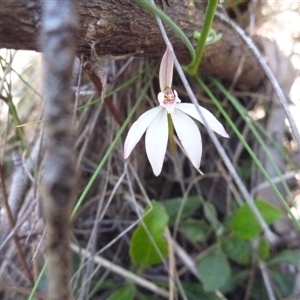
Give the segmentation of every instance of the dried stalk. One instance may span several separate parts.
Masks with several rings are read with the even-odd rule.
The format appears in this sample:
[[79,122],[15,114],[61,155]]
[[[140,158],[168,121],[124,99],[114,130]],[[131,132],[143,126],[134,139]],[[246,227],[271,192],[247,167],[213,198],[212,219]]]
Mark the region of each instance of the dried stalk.
[[[15,223],[11,210],[9,206],[7,194],[3,175],[2,166],[0,163],[0,189],[2,194],[3,200],[3,205],[7,214],[10,229],[14,229]],[[17,235],[13,235],[13,239],[19,256],[22,264],[23,266],[28,279],[32,285],[34,284],[34,280],[29,268],[29,267],[26,261],[25,256],[20,244],[19,238]]]
[[69,286],[70,280],[70,259],[69,242],[70,228],[69,224],[74,187],[74,165],[72,151],[73,147],[72,116],[72,96],[70,87],[76,47],[77,13],[76,0],[54,0],[52,1],[43,1],[43,22],[41,40],[42,49],[44,53],[43,61],[44,73],[44,117],[46,125],[45,132],[45,150],[46,154],[43,162],[42,191],[44,215],[46,225],[48,272],[48,290],[47,299],[72,299],[71,291]]
[[116,121],[121,127],[124,122],[124,121],[121,117],[117,109],[113,103],[110,98],[104,98],[104,96],[102,96],[103,92],[103,85],[100,79],[94,70],[91,64],[90,63],[86,63],[84,66],[84,70],[85,70],[98,93],[103,97],[103,100],[105,104]]
[[[10,208],[13,220],[17,220],[18,214],[24,201],[25,196],[30,183],[30,179],[27,173],[31,173],[37,165],[38,157],[40,152],[41,146],[41,141],[39,138],[36,142],[34,147],[27,159],[23,162],[20,157],[19,153],[15,153],[14,162],[14,172],[12,176],[12,180],[10,190],[8,197],[8,204]],[[4,215],[0,223],[1,224],[0,231],[0,242],[1,246],[4,241],[12,229],[9,224],[8,214]]]

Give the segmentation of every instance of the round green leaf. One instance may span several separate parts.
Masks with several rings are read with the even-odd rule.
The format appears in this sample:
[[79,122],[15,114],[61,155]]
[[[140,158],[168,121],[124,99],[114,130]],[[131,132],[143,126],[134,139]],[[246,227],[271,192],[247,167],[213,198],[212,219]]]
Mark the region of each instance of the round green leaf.
[[182,233],[192,240],[198,242],[202,242],[206,241],[210,230],[209,226],[204,222],[200,220],[190,219],[189,219],[182,223],[180,227]]
[[191,215],[200,207],[201,203],[198,196],[191,196],[186,199],[183,209],[181,206],[183,205],[182,198],[178,198],[170,199],[166,200],[161,203],[164,206],[169,217],[169,225],[174,225],[175,222],[177,218],[178,213],[182,208],[180,219],[185,219]]
[[211,252],[199,261],[197,268],[201,278],[203,282],[203,287],[205,291],[209,292],[217,290],[224,286],[229,279],[231,275],[231,269],[228,260],[226,256],[220,249],[216,249],[215,251]]
[[247,265],[250,264],[252,255],[251,253],[252,251],[251,246],[249,241],[246,241],[241,239],[237,237],[233,237],[224,239],[222,244],[222,248],[228,257],[232,260],[238,263],[243,265]]
[[268,259],[270,256],[270,252],[271,250],[269,244],[263,239],[259,242],[258,249],[258,253],[260,257],[264,260]]
[[[257,236],[262,232],[261,228],[257,220],[250,207],[246,204],[236,210],[233,214],[229,223],[229,228],[239,237],[245,239],[251,239]],[[276,221],[282,216],[282,212],[278,208],[274,206],[269,203],[262,200],[256,200],[255,204],[266,222],[268,224],[274,223]]]

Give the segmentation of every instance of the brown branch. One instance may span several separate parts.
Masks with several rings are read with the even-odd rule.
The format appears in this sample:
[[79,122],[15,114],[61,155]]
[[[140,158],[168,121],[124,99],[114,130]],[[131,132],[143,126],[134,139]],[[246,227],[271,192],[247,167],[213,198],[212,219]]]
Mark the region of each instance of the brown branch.
[[[129,55],[133,56],[154,57],[160,58],[165,50],[165,45],[153,15],[140,8],[133,0],[81,0],[79,3],[80,29],[77,36],[78,40],[78,54],[83,54],[87,57],[91,57],[92,44],[98,56],[106,55],[117,56]],[[252,52],[232,27],[229,22],[225,22],[222,18],[215,16],[213,27],[218,33],[222,33],[222,38],[219,42],[207,47],[200,70],[202,74],[210,74],[229,81],[233,80],[238,69],[242,56],[245,60],[238,83],[249,86],[254,86],[261,82],[263,75],[261,68]],[[0,12],[0,47],[19,49],[39,50],[38,35],[41,21],[40,16],[40,0],[21,1],[3,1]],[[190,5],[190,0],[173,0],[162,8],[173,19],[186,34],[192,42],[194,30],[201,30],[205,8],[205,1],[196,1],[194,5]],[[185,46],[169,29],[168,34],[174,47],[177,56],[182,64],[188,64],[191,56]]]
[[72,294],[70,288],[70,255],[69,246],[70,226],[69,221],[73,202],[74,186],[74,165],[72,152],[73,148],[72,105],[71,81],[73,64],[75,59],[76,45],[77,12],[75,0],[53,0],[51,1],[43,1],[43,21],[41,43],[44,54],[43,58],[44,76],[44,94],[45,142],[44,173],[42,177],[42,186],[43,206],[46,229],[48,269],[48,290],[47,299],[51,300],[72,299]]

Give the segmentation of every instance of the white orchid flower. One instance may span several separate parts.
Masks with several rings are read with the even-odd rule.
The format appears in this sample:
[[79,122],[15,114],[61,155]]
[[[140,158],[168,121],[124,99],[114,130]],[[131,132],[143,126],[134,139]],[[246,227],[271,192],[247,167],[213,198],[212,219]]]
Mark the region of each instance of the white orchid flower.
[[[136,122],[134,122],[127,135],[124,148],[124,158],[127,159],[136,145],[139,141],[144,133],[146,132],[145,142],[147,155],[153,170],[154,175],[158,176],[161,173],[164,157],[166,153],[169,131],[168,122],[168,114],[170,116],[177,135],[189,159],[195,168],[199,170],[202,152],[202,144],[201,135],[199,130],[193,119],[198,121],[204,123],[197,110],[194,104],[188,103],[179,103],[181,102],[176,91],[171,89],[173,76],[173,60],[171,51],[168,47],[163,56],[160,67],[159,76],[160,87],[161,91],[158,95],[159,106],[153,108],[142,114]],[[208,126],[214,131],[224,137],[229,137],[221,123],[205,108],[198,106]]]

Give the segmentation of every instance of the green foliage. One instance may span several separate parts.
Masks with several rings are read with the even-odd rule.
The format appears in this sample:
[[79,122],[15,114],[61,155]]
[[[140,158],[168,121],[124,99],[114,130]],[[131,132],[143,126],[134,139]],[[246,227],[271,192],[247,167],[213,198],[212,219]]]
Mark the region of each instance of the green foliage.
[[138,292],[136,295],[135,299],[140,300],[153,300],[153,295],[146,294],[144,293]]
[[300,253],[298,249],[296,250],[295,250],[286,249],[281,252],[268,261],[268,265],[274,265],[282,263],[287,263],[292,265],[298,268],[299,264],[300,257]]
[[249,273],[251,272],[247,270],[243,270],[241,271],[235,270],[235,272],[232,271],[232,275],[231,275],[226,283],[220,290],[223,293],[227,293],[232,291],[237,288],[242,286],[245,285],[245,284],[249,278]]
[[126,300],[133,300],[137,290],[135,286],[131,284],[128,284],[124,286],[119,288],[112,293],[107,299],[110,300],[121,300],[119,299]]
[[193,214],[201,205],[201,203],[198,196],[191,196],[186,199],[182,208],[183,202],[182,198],[176,198],[167,200],[160,203],[164,206],[169,217],[169,224],[170,226],[174,225],[175,222],[178,214],[181,213],[180,218],[182,220],[187,218]]
[[184,233],[187,237],[196,242],[205,242],[210,232],[211,231],[209,226],[203,221],[201,220],[189,219],[183,222],[182,221],[181,229],[182,233]]
[[221,4],[225,6],[226,8],[238,6],[238,5],[243,3],[246,1],[244,0],[234,0],[228,1],[230,0],[226,0]]
[[227,257],[224,252],[223,252],[218,248],[202,258],[198,263],[197,266],[198,271],[203,282],[203,287],[204,291],[211,292],[219,289],[223,287],[229,279],[231,275],[231,269]]
[[220,227],[221,224],[220,223],[217,216],[217,212],[215,207],[212,203],[206,202],[205,201],[204,208],[204,214],[206,218],[210,223],[212,226],[212,228],[220,234],[221,234],[223,230],[222,231],[222,226]]
[[169,218],[164,207],[159,203],[155,201],[151,201],[151,206],[146,209],[145,213],[141,222],[134,232],[131,240],[130,247],[130,256],[133,263],[139,265],[142,269],[161,263],[163,258],[167,257],[168,251],[167,244],[163,237],[163,234],[168,222]]
[[213,292],[205,292],[201,284],[189,282],[182,282],[182,286],[186,295],[189,300],[197,300],[201,299],[210,300],[219,300],[220,298]]
[[[278,299],[283,299],[293,294],[293,290],[295,281],[295,275],[287,272],[283,273],[281,269],[277,269],[275,270],[271,268],[269,272],[271,276],[276,287],[277,294],[279,295]],[[294,299],[300,299],[297,297],[295,298],[291,298]]]
[[234,237],[229,238],[225,238],[223,239],[222,248],[226,255],[232,260],[242,265],[246,265],[250,264],[252,256],[252,251],[251,246],[249,241],[242,240],[239,238],[234,236]]
[[263,239],[261,239],[259,244],[258,247],[258,254],[261,259],[266,260],[270,257],[270,252],[271,250],[269,244]]
[[[259,235],[262,230],[258,222],[249,205],[245,204],[234,212],[229,223],[229,228],[240,238],[249,240]],[[256,200],[255,203],[262,216],[265,220],[267,224],[273,223],[279,219],[282,215],[280,210],[274,206],[262,200]]]

